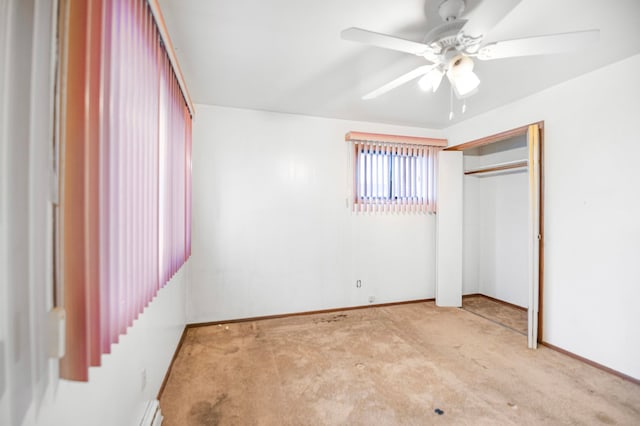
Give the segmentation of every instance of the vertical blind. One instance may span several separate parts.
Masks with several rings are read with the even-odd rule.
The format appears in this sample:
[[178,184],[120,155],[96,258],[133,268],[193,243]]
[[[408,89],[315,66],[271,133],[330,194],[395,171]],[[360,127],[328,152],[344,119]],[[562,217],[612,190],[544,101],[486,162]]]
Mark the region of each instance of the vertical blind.
[[59,94],[61,166],[58,235],[58,283],[56,303],[66,309],[66,352],[60,363],[61,378],[87,381],[89,367],[100,365],[102,353],[106,353],[189,257],[191,249],[191,113],[152,12],[146,0],[62,0],[60,4],[60,90]]
[[443,144],[442,140],[427,139],[415,142],[415,138],[407,138],[405,144],[400,136],[385,135],[357,134],[353,133],[347,134],[347,140],[353,142],[353,184],[354,188],[353,201],[354,212],[405,212],[436,213],[436,195],[437,155]]

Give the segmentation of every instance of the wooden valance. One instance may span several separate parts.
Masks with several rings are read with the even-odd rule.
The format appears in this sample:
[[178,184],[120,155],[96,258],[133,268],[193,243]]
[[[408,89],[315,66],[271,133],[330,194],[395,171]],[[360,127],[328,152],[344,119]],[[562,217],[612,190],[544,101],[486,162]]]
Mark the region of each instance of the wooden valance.
[[361,141],[372,142],[391,143],[408,144],[428,146],[446,147],[448,145],[448,141],[444,139],[421,137],[396,135],[358,132],[350,131],[345,136],[345,141]]

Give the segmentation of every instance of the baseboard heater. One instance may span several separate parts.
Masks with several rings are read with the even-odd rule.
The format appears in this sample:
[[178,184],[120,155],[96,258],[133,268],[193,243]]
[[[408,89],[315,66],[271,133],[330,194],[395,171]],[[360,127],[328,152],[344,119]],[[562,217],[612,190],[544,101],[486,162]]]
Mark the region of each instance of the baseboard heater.
[[153,400],[148,403],[146,408],[145,413],[139,426],[161,426],[163,419],[160,408],[158,400]]

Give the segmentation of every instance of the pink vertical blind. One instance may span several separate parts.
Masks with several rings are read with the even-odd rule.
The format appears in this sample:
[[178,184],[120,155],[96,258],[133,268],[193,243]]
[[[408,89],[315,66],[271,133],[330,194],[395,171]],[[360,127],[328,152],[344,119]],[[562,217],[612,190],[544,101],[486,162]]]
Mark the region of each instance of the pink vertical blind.
[[437,153],[447,144],[446,140],[438,139],[351,132],[346,135],[346,141],[353,143],[353,209],[357,212],[401,212],[436,213],[436,193]]
[[88,367],[100,365],[101,355],[107,352],[184,263],[191,252],[191,111],[168,55],[153,14],[146,0],[61,1],[61,92],[60,115],[62,168],[58,249],[61,288],[58,303],[65,307],[67,315],[66,353],[60,364],[61,377],[73,380],[88,381]]

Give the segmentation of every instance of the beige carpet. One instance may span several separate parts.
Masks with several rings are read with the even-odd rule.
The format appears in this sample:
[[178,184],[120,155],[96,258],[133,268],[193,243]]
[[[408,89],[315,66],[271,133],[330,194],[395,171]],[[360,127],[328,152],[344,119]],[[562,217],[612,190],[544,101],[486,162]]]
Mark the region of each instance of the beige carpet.
[[461,309],[438,308],[432,303],[412,304],[189,329],[161,399],[161,408],[165,418],[164,426],[229,424],[234,425],[404,425],[449,424],[487,425],[504,424],[640,424],[640,387],[546,348],[527,350],[525,336]]
[[526,336],[528,329],[528,322],[527,311],[506,305],[481,295],[463,296],[462,304],[463,309],[504,326],[512,329]]

